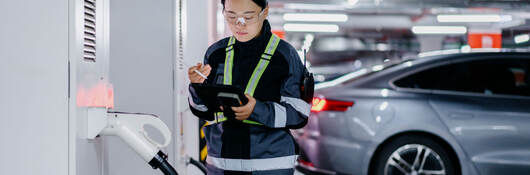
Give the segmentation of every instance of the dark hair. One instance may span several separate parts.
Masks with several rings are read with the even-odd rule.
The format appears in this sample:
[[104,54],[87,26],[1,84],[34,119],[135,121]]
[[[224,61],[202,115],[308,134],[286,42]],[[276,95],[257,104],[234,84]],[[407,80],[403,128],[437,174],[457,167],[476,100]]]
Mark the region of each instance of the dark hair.
[[[267,6],[267,0],[251,0],[263,9]],[[221,2],[223,6],[224,9],[225,6],[225,1],[227,0],[221,0]]]

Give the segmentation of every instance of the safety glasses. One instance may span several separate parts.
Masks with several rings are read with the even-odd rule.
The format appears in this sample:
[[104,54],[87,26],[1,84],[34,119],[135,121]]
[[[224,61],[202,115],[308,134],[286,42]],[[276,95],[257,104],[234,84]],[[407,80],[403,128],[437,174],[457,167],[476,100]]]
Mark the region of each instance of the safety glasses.
[[241,15],[241,16],[226,12],[225,10],[224,13],[223,13],[227,22],[230,24],[235,25],[239,24],[238,23],[242,25],[248,25],[253,24],[259,21],[260,18],[263,14],[264,10],[263,9],[260,13],[256,14],[251,14]]

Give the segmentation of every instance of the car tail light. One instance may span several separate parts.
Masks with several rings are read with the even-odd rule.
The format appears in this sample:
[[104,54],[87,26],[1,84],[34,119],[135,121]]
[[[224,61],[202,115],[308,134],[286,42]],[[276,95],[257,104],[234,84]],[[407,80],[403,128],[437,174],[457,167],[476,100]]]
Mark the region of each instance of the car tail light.
[[314,97],[312,103],[311,111],[315,112],[328,111],[346,111],[349,107],[353,106],[354,102],[341,101],[325,99],[326,98],[322,98]]
[[315,167],[313,163],[302,159],[298,159],[298,161],[299,163],[308,167]]

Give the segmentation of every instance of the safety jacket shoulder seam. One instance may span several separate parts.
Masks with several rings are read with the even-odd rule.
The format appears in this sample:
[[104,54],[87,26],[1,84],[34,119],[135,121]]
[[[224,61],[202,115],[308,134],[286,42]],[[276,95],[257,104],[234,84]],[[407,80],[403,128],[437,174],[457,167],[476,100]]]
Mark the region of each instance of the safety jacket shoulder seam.
[[281,54],[282,57],[289,63],[293,61],[299,61],[297,60],[292,60],[295,59],[292,55],[293,53],[296,54],[297,54],[296,50],[288,43],[286,41],[282,40],[281,40],[278,46],[277,51],[277,52]]
[[225,37],[227,38],[224,38],[211,45],[208,49],[206,53],[206,56],[207,58],[211,56],[211,54],[212,54],[216,51],[221,49],[225,49],[227,46],[228,41],[230,37]]

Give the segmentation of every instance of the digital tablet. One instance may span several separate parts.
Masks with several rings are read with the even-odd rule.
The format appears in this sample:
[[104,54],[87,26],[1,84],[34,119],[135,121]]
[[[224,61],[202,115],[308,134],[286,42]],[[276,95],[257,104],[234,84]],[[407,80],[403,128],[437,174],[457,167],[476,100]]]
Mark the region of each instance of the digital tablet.
[[[242,106],[246,104],[248,100],[244,94],[242,89],[238,86],[230,85],[218,85],[204,84],[192,83],[191,85],[195,90],[198,96],[202,99],[206,106],[210,109],[217,109],[221,106],[225,107],[238,106]],[[217,110],[215,111],[221,111]]]

